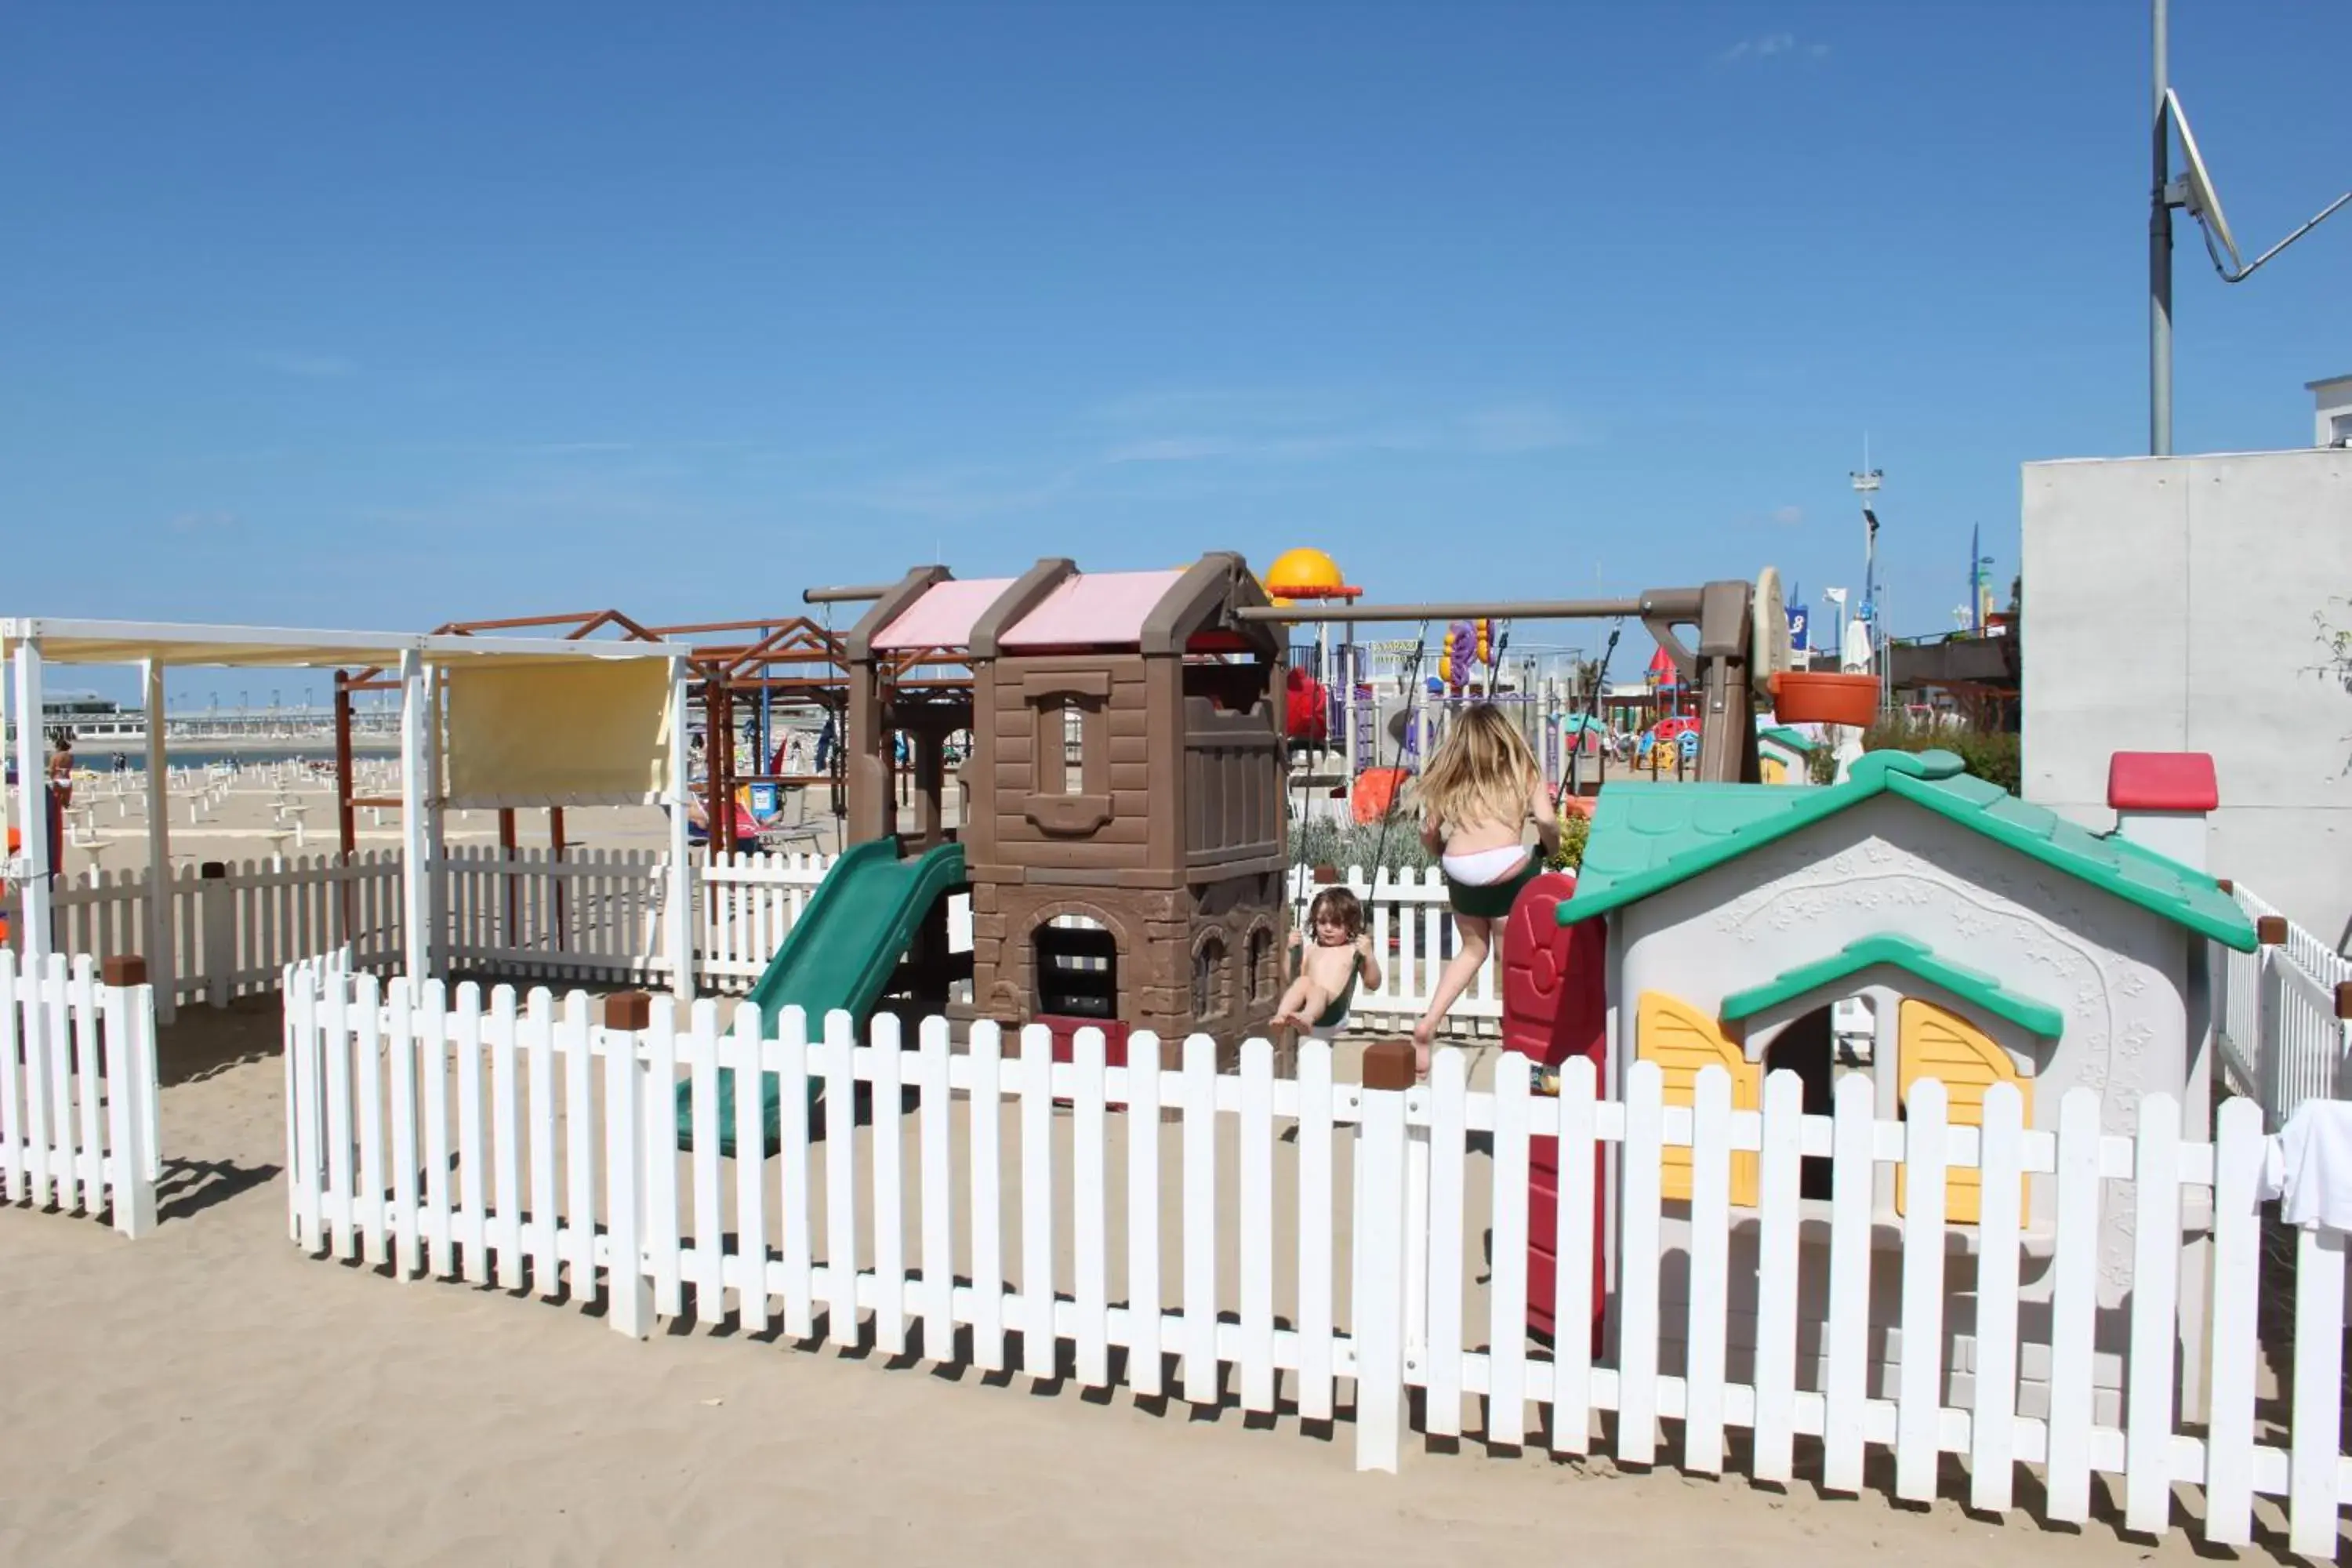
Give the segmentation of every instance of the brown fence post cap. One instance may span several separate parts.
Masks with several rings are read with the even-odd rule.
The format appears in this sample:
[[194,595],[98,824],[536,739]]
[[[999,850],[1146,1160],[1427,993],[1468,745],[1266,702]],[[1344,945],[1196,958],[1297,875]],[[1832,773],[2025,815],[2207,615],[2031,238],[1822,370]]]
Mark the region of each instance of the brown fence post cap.
[[2226,878],[2218,878],[2215,884],[2221,891],[2226,895],[2234,895],[2234,885],[2232,879]]
[[101,983],[109,988],[127,988],[143,985],[148,983],[148,965],[143,956],[136,954],[121,954],[105,957],[100,963]]
[[2352,980],[2337,984],[2335,993],[2335,1011],[2338,1021],[2352,1020]]
[[2286,942],[2288,922],[2284,915],[2266,915],[2258,918],[2255,923],[2258,942],[2263,945],[2282,945]]
[[1412,1088],[1418,1076],[1413,1047],[1409,1041],[1381,1041],[1367,1046],[1362,1060],[1362,1086],[1368,1089],[1402,1090]]
[[640,1031],[649,1027],[652,999],[648,992],[629,991],[608,994],[603,1001],[603,1023],[606,1028]]

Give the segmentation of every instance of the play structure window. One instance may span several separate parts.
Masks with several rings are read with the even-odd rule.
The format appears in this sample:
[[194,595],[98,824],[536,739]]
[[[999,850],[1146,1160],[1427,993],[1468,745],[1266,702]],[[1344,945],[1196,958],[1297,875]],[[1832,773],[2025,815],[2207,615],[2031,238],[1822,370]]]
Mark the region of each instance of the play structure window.
[[[1802,1106],[1806,1116],[1832,1115],[1834,1067],[1832,1008],[1826,1005],[1789,1023],[1767,1047],[1762,1066],[1767,1075],[1779,1070],[1793,1071],[1802,1082]],[[1827,1199],[1832,1195],[1832,1165],[1827,1155],[1804,1158],[1801,1171],[1801,1196]]]
[[1270,680],[1270,667],[1261,661],[1238,658],[1208,659],[1195,658],[1184,663],[1182,679],[1184,696],[1207,698],[1217,708],[1227,712],[1247,712],[1267,695]]
[[1034,936],[1036,994],[1034,1012],[1042,1015],[1108,1020],[1118,1017],[1118,952],[1115,935],[1100,922],[1083,915],[1065,915],[1037,928]]
[[1080,836],[1091,834],[1110,819],[1108,718],[1109,681],[1091,679],[1092,671],[1034,677],[1024,696],[1034,719],[1032,779],[1026,811],[1027,817],[1049,834]]
[[1048,757],[1045,772],[1049,793],[1075,795],[1086,793],[1085,763],[1086,732],[1084,711],[1075,700],[1066,699],[1059,706],[1060,743],[1058,760]]
[[1274,979],[1273,969],[1274,938],[1271,931],[1262,927],[1251,932],[1245,952],[1246,965],[1244,974],[1246,999],[1254,1005],[1270,994]]
[[1193,1016],[1203,1021],[1224,1012],[1225,994],[1226,945],[1222,936],[1212,934],[1202,940],[1194,951],[1192,979]]

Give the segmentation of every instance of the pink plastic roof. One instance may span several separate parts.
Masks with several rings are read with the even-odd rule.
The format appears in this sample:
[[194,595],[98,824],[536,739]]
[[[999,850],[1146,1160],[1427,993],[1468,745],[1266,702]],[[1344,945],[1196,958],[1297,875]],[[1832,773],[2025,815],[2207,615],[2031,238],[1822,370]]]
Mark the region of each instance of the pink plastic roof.
[[1081,574],[1064,580],[1037,607],[1009,628],[1000,642],[1006,649],[1138,644],[1144,619],[1183,575],[1181,569],[1152,572]]
[[960,648],[968,646],[972,626],[980,615],[1012,584],[1013,578],[949,580],[929,587],[876,636],[871,646],[878,651],[907,651],[935,647]]

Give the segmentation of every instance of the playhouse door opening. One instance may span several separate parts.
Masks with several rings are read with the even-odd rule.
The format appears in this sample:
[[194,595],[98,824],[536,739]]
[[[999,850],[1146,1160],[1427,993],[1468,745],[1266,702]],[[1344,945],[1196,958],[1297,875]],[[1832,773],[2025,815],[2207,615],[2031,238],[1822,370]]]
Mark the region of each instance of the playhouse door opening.
[[1037,928],[1034,935],[1035,989],[1034,1011],[1042,1016],[1108,1021],[1118,1017],[1118,958],[1115,935],[1099,921],[1082,915],[1063,915]]
[[[1794,1071],[1802,1083],[1802,1111],[1808,1116],[1830,1116],[1833,1109],[1832,1090],[1835,1069],[1833,1005],[1824,1005],[1790,1021],[1766,1048],[1763,1065],[1766,1075],[1781,1070]],[[1832,1195],[1832,1163],[1828,1156],[1804,1157],[1801,1170],[1801,1197],[1827,1199]]]

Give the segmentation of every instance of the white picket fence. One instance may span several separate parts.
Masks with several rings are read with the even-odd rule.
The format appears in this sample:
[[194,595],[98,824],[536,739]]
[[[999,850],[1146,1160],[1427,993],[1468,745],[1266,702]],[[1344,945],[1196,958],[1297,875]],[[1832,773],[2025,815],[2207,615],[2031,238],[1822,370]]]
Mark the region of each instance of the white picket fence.
[[2238,888],[2233,894],[2251,920],[2274,919],[2284,931],[2284,942],[2265,943],[2251,954],[2212,946],[2216,1018],[2222,1061],[2234,1087],[2261,1105],[2268,1127],[2280,1128],[2307,1099],[2343,1099],[2352,1094],[2352,963],[2252,893]]
[[662,911],[667,897],[667,857],[653,851],[567,849],[560,858],[544,848],[503,851],[496,847],[452,847],[438,864],[437,900],[445,914],[441,950],[449,967],[551,979],[667,984],[673,964],[663,946]]
[[32,972],[20,973],[15,954],[0,949],[0,1182],[8,1204],[109,1216],[114,1229],[135,1238],[154,1227],[157,1183],[161,1180],[160,1113],[152,991],[147,984],[103,985],[90,959],[52,955]]
[[[1753,1478],[1787,1485],[1803,1439],[1828,1490],[1860,1490],[1870,1449],[1891,1452],[1895,1496],[1932,1499],[1945,1455],[1965,1462],[1973,1507],[2010,1507],[2021,1465],[2039,1470],[2050,1520],[2086,1520],[2095,1474],[2116,1478],[2127,1529],[2167,1531],[2177,1485],[2202,1488],[2207,1539],[2247,1542],[2258,1497],[2284,1499],[2294,1548],[2329,1556],[2352,1482],[2339,1432],[2346,1259],[2340,1237],[2302,1238],[2287,1427],[2258,1417],[2262,1126],[2252,1105],[2225,1106],[2216,1144],[2182,1142],[2175,1101],[2149,1096],[2132,1138],[2102,1132],[2095,1095],[2071,1093],[2055,1132],[2024,1131],[2013,1089],[1992,1090],[1982,1129],[1947,1125],[1940,1085],[1914,1087],[1904,1122],[1876,1121],[1865,1076],[1842,1080],[1831,1117],[1805,1117],[1797,1079],[1773,1074],[1760,1110],[1735,1111],[1720,1069],[1701,1075],[1694,1106],[1665,1106],[1654,1064],[1633,1067],[1623,1102],[1601,1100],[1583,1064],[1547,1100],[1517,1070],[1472,1093],[1456,1053],[1442,1053],[1431,1085],[1398,1090],[1335,1080],[1332,1048],[1306,1041],[1293,1079],[1277,1079],[1267,1042],[1245,1043],[1238,1074],[1219,1075],[1214,1043],[1133,1037],[1119,1068],[1090,1030],[1063,1064],[1041,1028],[1008,1044],[988,1025],[954,1047],[944,1021],[925,1020],[910,1050],[887,1017],[860,1044],[841,1014],[812,1042],[796,1013],[763,1039],[754,1010],[652,1003],[643,1029],[603,1027],[585,996],[392,984],[307,967],[289,972],[289,1231],[304,1247],[375,1265],[605,1305],[616,1331],[643,1337],[657,1314],[766,1328],[950,1362],[1214,1405],[1319,1421],[1351,1413],[1359,1468],[1395,1468],[1417,1387],[1431,1436],[1461,1433],[1464,1397],[1484,1396],[1486,1439],[1586,1453],[1600,1432],[1620,1460],[1722,1471],[1730,1430],[1748,1432]],[[1552,1211],[1561,1335],[1548,1351],[1528,1332],[1529,1166],[1539,1140],[1555,1140],[1562,1193]],[[2201,1424],[2179,1418],[2184,1213],[2214,1213]],[[780,1080],[779,1153],[772,1160],[722,1158],[721,1134],[761,1147],[757,1073]],[[1588,1339],[1595,1245],[1616,1249],[1604,1355]],[[1945,1224],[1945,1173],[1980,1172],[1982,1225]],[[2098,1250],[2103,1210],[2132,1219],[2128,1277],[2118,1281]],[[1817,1359],[1800,1355],[1800,1273],[1824,1291]],[[1661,1201],[1661,1152],[1691,1149],[1692,1201]],[[2054,1190],[2054,1225],[2021,1235],[2019,1194],[2029,1181]],[[1883,1167],[1900,1166],[1913,1201],[1898,1219],[1874,1209]],[[2046,1258],[2051,1300],[2021,1308],[2021,1255]],[[1759,1207],[1730,1205],[1732,1161],[1760,1161]],[[1800,1198],[1801,1162],[1831,1161],[1834,1196]],[[2121,1417],[2105,1415],[2094,1379],[2120,1361]],[[1611,1238],[1595,1237],[1594,1184],[1607,1165]],[[719,1124],[721,1074],[743,1083],[730,1130]],[[693,1152],[677,1152],[682,1084]],[[1734,1296],[1756,1303],[1735,1331]]]
[[[436,900],[445,913],[443,954],[449,967],[523,979],[667,986],[672,973],[660,915],[668,891],[665,857],[655,851],[522,848],[460,845],[437,863]],[[221,1004],[276,988],[286,965],[329,949],[350,948],[354,967],[388,973],[403,962],[400,856],[389,851],[363,852],[347,866],[326,855],[224,865],[218,877],[184,867],[170,883],[173,1001]],[[740,993],[757,980],[832,866],[832,856],[750,853],[696,862],[696,986],[704,992]],[[1453,931],[1439,872],[1367,873],[1352,868],[1344,879],[1366,902],[1370,931],[1383,960],[1383,985],[1358,988],[1354,1020],[1362,1027],[1403,1028],[1421,1015],[1450,953]],[[145,872],[117,869],[58,885],[52,946],[59,952],[109,957],[148,953]],[[1500,1017],[1497,963],[1492,958],[1450,1015],[1458,1032],[1492,1033]],[[951,905],[950,948],[970,950],[968,899]],[[1319,889],[1303,868],[1292,872],[1289,897],[1300,910]],[[19,930],[19,899],[0,896],[0,915]]]
[[[698,985],[712,992],[745,990],[760,976],[832,866],[834,857],[812,853],[727,854],[699,869],[697,970]],[[970,949],[969,900],[965,898],[960,942],[951,932],[951,947]]]
[[[181,867],[168,883],[169,952],[151,953],[148,931],[149,881],[145,870],[111,870],[56,883],[51,950],[100,961],[131,954],[146,957],[159,984],[168,973],[173,1004],[209,1002],[216,1005],[278,988],[285,965],[330,948],[351,947],[356,963],[385,968],[400,962],[399,908],[402,872],[396,852],[362,852],[347,866],[328,856]],[[23,929],[22,895],[11,888],[0,896],[0,911],[20,952]]]

